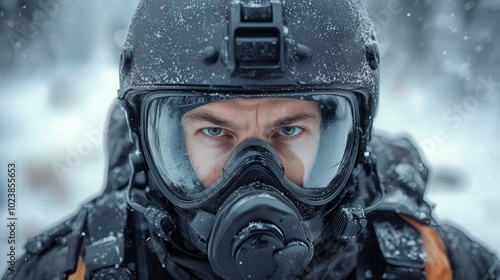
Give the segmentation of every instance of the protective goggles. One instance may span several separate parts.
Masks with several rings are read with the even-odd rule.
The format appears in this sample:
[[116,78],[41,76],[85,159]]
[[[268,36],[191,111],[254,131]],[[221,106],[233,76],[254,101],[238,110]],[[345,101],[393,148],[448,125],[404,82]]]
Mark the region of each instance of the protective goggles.
[[[297,200],[310,205],[322,205],[332,200],[339,192],[347,179],[356,157],[359,138],[357,128],[359,124],[358,104],[354,94],[349,91],[336,90],[292,93],[274,92],[253,94],[220,92],[221,93],[161,91],[149,92],[143,99],[141,111],[141,126],[143,138],[143,149],[152,172],[160,188],[170,201],[178,206],[186,208],[194,208],[202,206],[227,189],[233,179],[248,165],[254,164],[273,165],[266,163],[265,157],[259,162],[259,153],[270,152],[282,172],[274,172],[279,182],[279,189]],[[263,152],[256,148],[248,159],[234,158],[250,154],[234,151],[250,139],[263,140],[267,144]]]

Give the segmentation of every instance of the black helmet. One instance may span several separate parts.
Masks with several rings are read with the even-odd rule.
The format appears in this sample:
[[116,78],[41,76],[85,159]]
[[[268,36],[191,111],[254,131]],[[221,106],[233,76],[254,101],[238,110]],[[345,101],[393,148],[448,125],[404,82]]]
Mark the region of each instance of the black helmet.
[[[150,204],[142,209],[148,219],[155,220],[154,216],[174,215],[183,235],[197,251],[207,255],[214,272],[226,278],[275,278],[296,276],[312,258],[314,245],[324,231],[323,218],[341,203],[346,183],[355,164],[363,160],[378,100],[379,56],[373,28],[360,0],[327,1],[229,0],[198,1],[192,0],[145,0],[140,3],[131,23],[121,57],[119,98],[127,111],[130,129],[140,153],[144,154],[152,180]],[[218,137],[238,125],[231,121],[249,121],[245,110],[248,106],[278,110],[286,116],[272,122],[272,135],[291,136],[306,130],[311,137],[284,152],[272,141],[256,135],[238,142],[220,153],[206,153],[206,146],[195,151],[208,154],[200,160],[190,150],[190,130]],[[203,164],[220,166],[216,173],[208,169],[206,180],[201,177],[197,160]],[[263,260],[255,265],[244,265],[259,256]],[[299,160],[287,162],[286,152]],[[264,115],[266,122],[276,115]],[[299,165],[300,174],[291,174]],[[253,100],[251,104],[240,100]],[[216,151],[222,151],[218,143]],[[308,149],[296,153],[296,149]]]
[[[269,87],[287,89],[293,91],[311,87],[341,88],[360,92],[360,103],[363,120],[361,126],[363,137],[369,137],[374,116],[377,108],[379,84],[379,59],[378,46],[372,24],[360,0],[326,1],[283,1],[265,0],[243,1],[217,0],[200,2],[193,0],[141,1],[130,25],[121,57],[119,98],[129,98],[135,91],[160,89],[166,87],[179,90],[194,86],[208,89],[223,88],[259,89]],[[258,7],[253,3],[267,3]]]

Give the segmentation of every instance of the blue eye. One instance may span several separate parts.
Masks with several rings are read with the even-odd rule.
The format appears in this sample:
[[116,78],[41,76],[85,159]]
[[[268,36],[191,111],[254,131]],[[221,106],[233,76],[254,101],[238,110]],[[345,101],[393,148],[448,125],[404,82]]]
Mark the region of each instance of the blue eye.
[[279,130],[279,135],[285,136],[289,137],[298,135],[299,133],[303,131],[303,129],[299,127],[295,126],[287,126],[285,127],[281,127]]
[[203,128],[201,131],[205,134],[212,137],[220,137],[226,135],[226,133],[224,129],[216,127],[212,127],[208,128]]

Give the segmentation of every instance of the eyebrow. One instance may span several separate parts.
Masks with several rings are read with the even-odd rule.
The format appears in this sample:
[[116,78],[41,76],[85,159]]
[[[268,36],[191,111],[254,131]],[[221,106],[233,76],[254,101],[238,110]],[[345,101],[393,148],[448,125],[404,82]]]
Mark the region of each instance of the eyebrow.
[[216,126],[226,127],[227,128],[234,129],[235,127],[233,124],[228,121],[218,117],[208,112],[201,112],[191,115],[189,115],[185,116],[186,121],[199,121],[208,122]]
[[279,127],[288,126],[300,121],[304,121],[310,123],[317,122],[321,119],[317,116],[305,113],[301,113],[303,114],[294,115],[285,117],[274,122],[273,123],[273,127]]
[[[201,112],[191,115],[185,116],[185,121],[201,121],[210,123],[216,126],[225,127],[230,129],[234,129],[236,127],[231,122],[224,119],[218,117],[214,115],[209,112]],[[277,120],[272,123],[272,127],[276,128],[277,127],[289,126],[299,121],[304,121],[310,123],[318,122],[321,119],[317,117],[319,116],[304,113],[285,117]]]

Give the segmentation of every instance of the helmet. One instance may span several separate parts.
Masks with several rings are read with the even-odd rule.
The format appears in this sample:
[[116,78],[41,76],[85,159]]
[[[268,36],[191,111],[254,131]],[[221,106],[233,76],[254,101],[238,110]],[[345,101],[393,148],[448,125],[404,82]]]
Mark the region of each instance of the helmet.
[[[130,130],[137,147],[137,155],[144,155],[149,181],[147,205],[143,207],[132,201],[130,205],[142,211],[156,228],[165,233],[165,222],[176,224],[181,234],[197,252],[206,255],[214,271],[220,276],[233,279],[294,277],[307,266],[314,253],[314,246],[325,232],[324,217],[331,212],[336,212],[345,197],[347,182],[356,163],[363,161],[378,100],[379,55],[372,25],[360,0],[327,1],[273,0],[214,0],[201,2],[193,0],[142,0],[132,20],[121,55],[119,99],[127,112]],[[232,132],[239,127],[247,127],[254,118],[260,127],[269,127],[269,134],[252,134],[248,137]],[[342,211],[349,221],[359,224],[360,212]],[[339,236],[350,237],[347,224],[337,225]]]

